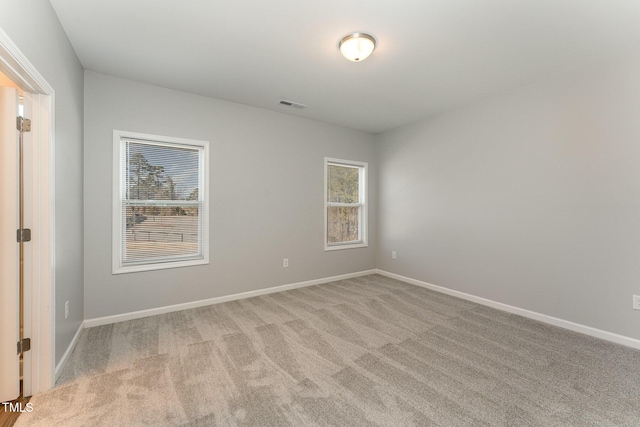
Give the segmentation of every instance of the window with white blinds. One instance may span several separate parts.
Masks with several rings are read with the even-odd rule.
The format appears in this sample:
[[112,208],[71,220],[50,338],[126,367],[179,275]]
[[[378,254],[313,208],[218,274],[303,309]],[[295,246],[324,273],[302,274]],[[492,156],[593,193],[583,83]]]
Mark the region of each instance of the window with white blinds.
[[113,274],[178,267],[208,263],[208,142],[119,131],[114,131],[114,190],[113,235]]

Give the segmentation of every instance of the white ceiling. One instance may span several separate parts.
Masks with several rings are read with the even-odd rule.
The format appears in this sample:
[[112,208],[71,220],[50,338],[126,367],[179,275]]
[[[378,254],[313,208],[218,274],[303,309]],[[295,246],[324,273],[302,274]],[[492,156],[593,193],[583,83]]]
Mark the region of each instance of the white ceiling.
[[[341,125],[375,133],[391,129],[499,91],[503,91],[640,50],[640,0],[317,0],[50,0],[85,69]],[[370,32],[378,41],[378,47],[369,59],[360,63],[349,62],[340,55],[337,42],[347,33],[356,31]],[[278,104],[281,98],[309,105],[305,110],[291,109]]]

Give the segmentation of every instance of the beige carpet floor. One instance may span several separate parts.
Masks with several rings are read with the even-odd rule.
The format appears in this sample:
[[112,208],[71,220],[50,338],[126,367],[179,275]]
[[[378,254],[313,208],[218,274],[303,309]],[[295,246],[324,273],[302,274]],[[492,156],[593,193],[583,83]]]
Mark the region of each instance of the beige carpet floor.
[[606,342],[376,275],[341,281],[84,330],[56,388],[32,398],[34,412],[21,415],[16,426],[328,426],[468,426],[640,426],[640,351]]

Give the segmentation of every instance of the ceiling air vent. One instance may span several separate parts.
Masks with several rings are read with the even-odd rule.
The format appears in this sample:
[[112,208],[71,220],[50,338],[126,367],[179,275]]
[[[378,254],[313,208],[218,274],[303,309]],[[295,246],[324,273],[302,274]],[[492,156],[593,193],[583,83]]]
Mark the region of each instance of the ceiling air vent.
[[306,105],[291,101],[285,100],[280,100],[279,104],[286,106],[299,109],[303,109],[307,107]]

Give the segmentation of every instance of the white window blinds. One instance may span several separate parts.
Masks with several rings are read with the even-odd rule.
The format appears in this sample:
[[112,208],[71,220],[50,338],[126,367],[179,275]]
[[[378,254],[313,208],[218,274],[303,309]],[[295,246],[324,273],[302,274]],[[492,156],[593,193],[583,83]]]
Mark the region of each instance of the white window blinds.
[[119,221],[119,252],[118,269],[129,267],[153,265],[157,268],[168,268],[169,264],[197,260],[205,260],[206,251],[205,220],[206,204],[204,187],[205,183],[205,147],[201,145],[125,137],[121,137],[119,144],[120,162],[119,179],[119,204],[117,213]]

